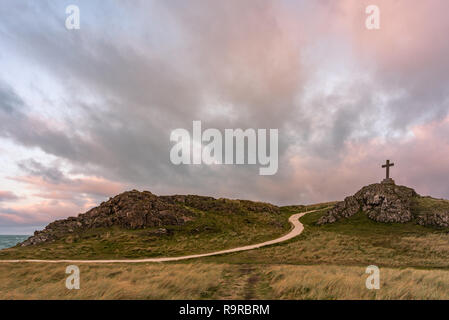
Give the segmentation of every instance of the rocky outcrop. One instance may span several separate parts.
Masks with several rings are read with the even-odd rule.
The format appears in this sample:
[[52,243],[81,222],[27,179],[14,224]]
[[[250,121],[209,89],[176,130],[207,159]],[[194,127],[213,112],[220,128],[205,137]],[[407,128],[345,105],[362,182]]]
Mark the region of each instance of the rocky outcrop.
[[329,223],[333,223],[342,218],[347,218],[357,213],[360,209],[360,205],[354,196],[346,197],[344,201],[339,202],[323,216],[319,219],[318,224],[320,225]]
[[[34,235],[18,245],[23,246],[34,245],[53,241],[94,228],[106,228],[114,226],[127,229],[139,229],[171,225],[181,225],[195,218],[195,210],[232,214],[245,212],[280,213],[279,207],[266,203],[243,200],[217,199],[210,197],[191,195],[157,196],[147,191],[141,192],[134,190],[116,196],[83,214],[65,219],[52,222],[41,231],[36,231]],[[165,227],[149,231],[149,235],[160,236],[170,233]]]
[[404,186],[399,186],[392,183],[378,183],[364,187],[352,196],[347,197],[344,201],[338,203],[317,221],[319,225],[332,223],[342,218],[347,218],[362,210],[370,219],[379,222],[392,222],[403,223],[411,221],[413,218],[411,210],[411,206],[413,199],[420,196],[412,189]]
[[95,228],[105,228],[115,226],[127,229],[139,229],[167,225],[181,225],[194,218],[194,213],[184,207],[170,203],[147,191],[141,192],[134,190],[116,196],[83,214],[65,219],[52,222],[41,231],[36,231],[33,236],[29,238],[19,245],[24,246],[33,245],[57,240],[66,236],[72,234]]
[[449,227],[449,212],[447,211],[435,211],[433,212],[427,213],[419,215],[416,220],[419,225],[428,226],[441,227],[445,228]]

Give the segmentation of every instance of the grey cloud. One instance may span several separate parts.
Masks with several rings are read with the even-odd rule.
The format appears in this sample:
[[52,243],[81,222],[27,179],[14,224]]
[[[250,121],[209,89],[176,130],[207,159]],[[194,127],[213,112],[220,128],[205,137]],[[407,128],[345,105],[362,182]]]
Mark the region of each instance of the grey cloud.
[[[385,110],[393,115],[393,120],[386,124],[387,130],[403,130],[427,117],[441,117],[447,113],[447,92],[448,74],[437,72],[438,81],[430,81],[428,76],[417,80],[410,71],[402,70],[398,78],[386,73],[379,73],[370,81],[352,84],[325,98],[320,91],[311,103],[298,102],[297,97],[302,95],[313,65],[303,66],[301,45],[314,44],[315,26],[311,18],[307,18],[306,10],[298,12],[301,19],[292,24],[295,29],[289,32],[290,22],[284,21],[281,14],[285,8],[273,1],[253,2],[229,1],[191,1],[139,2],[140,8],[124,5],[120,8],[118,2],[100,3],[114,22],[118,8],[124,10],[124,16],[135,16],[139,18],[132,29],[126,27],[128,21],[122,21],[123,31],[110,23],[97,25],[88,14],[79,32],[68,32],[63,26],[59,4],[43,1],[43,5],[26,5],[21,1],[8,1],[12,13],[0,21],[0,32],[5,36],[3,42],[26,64],[36,64],[63,87],[67,95],[65,104],[60,108],[74,108],[82,120],[65,119],[66,130],[61,130],[32,113],[13,89],[0,88],[0,134],[26,146],[36,146],[48,153],[64,159],[74,165],[75,172],[98,175],[164,193],[183,192],[245,197],[276,202],[294,202],[298,197],[294,188],[288,191],[263,189],[267,182],[280,185],[289,180],[291,168],[287,158],[289,150],[296,147],[306,155],[337,162],[345,152],[345,143],[353,139],[368,139],[378,135],[376,115],[381,111],[373,98],[377,90],[390,91],[404,89],[405,95],[387,106]],[[258,177],[256,167],[235,167],[207,168],[176,167],[169,162],[169,132],[177,127],[191,128],[192,120],[206,119],[203,126],[218,128],[279,128],[281,165],[278,176],[268,178]],[[20,165],[25,172],[41,175],[53,181],[64,178],[57,169],[45,168],[29,161]],[[150,19],[143,20],[147,7],[170,18],[160,25],[154,26]],[[148,30],[156,29],[168,40],[158,42]],[[95,2],[79,1],[87,12]],[[301,40],[309,30],[311,34],[305,43]],[[208,108],[219,115],[206,116]],[[222,112],[223,106],[230,106],[230,113]],[[312,108],[316,111],[315,115],[303,112]],[[46,19],[29,19],[36,14]],[[317,7],[323,9],[327,3],[321,2]],[[436,72],[438,63],[430,65]]]
[[28,174],[35,176],[39,176],[48,181],[52,183],[61,183],[68,182],[63,172],[59,168],[55,166],[51,167],[47,167],[37,161],[33,159],[29,159],[27,160],[23,160],[18,163],[18,167],[23,171]]
[[82,152],[86,153],[91,152],[92,144],[84,140],[75,134],[66,133],[58,129],[52,128],[51,124],[33,115],[29,114],[28,107],[23,100],[19,98],[12,88],[10,88],[0,82],[0,135],[10,138],[26,146],[37,146],[46,152],[60,156],[69,158],[76,161],[82,157]]
[[1,114],[12,115],[16,113],[17,113],[17,109],[21,108],[23,104],[23,102],[17,94],[10,88],[0,82],[0,110]]

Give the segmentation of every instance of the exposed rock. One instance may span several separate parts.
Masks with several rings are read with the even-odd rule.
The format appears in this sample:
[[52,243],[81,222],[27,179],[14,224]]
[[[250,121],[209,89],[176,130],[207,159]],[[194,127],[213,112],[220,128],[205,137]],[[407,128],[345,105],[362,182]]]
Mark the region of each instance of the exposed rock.
[[323,216],[319,219],[318,224],[322,224],[333,223],[342,218],[347,218],[357,213],[360,209],[360,205],[354,196],[349,196],[343,201],[337,203],[333,208],[329,210],[327,214]]
[[[181,225],[195,218],[195,210],[210,211],[226,214],[249,211],[264,213],[280,213],[279,207],[266,203],[243,200],[217,199],[210,197],[191,195],[157,196],[147,191],[141,192],[134,190],[116,196],[83,214],[65,219],[52,222],[43,231],[36,231],[34,235],[18,245],[26,246],[55,241],[64,238],[70,242],[79,234],[87,230],[97,228],[105,228],[116,226],[127,229],[139,229],[162,226],[175,225]],[[161,228],[157,230],[149,231],[151,235],[160,236],[168,233],[168,229]]]
[[105,228],[113,226],[117,226],[127,229],[138,229],[166,225],[181,225],[194,218],[194,213],[181,206],[170,203],[147,191],[141,192],[135,190],[123,193],[100,204],[101,205],[75,217],[70,217],[63,220],[58,220],[51,223],[42,231],[36,231],[33,236],[20,244],[22,246],[27,246],[54,241],[71,234],[95,228]]
[[411,211],[411,205],[414,198],[419,196],[413,189],[403,186],[398,186],[393,183],[378,183],[363,187],[355,195],[345,198],[344,201],[338,203],[317,221],[320,225],[334,222],[342,218],[348,218],[361,210],[371,219],[380,222],[394,222],[403,223],[411,221],[413,217]]
[[417,219],[417,223],[420,225],[426,226],[445,227],[449,227],[449,212],[445,211],[434,211],[434,212],[423,214],[418,216]]

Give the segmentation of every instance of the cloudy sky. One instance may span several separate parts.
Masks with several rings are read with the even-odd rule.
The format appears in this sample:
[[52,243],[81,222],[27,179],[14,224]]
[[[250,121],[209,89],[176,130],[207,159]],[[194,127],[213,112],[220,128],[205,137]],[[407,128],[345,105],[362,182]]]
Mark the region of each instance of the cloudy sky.
[[[131,189],[148,190],[157,194],[185,193],[257,200],[281,204],[311,203],[341,199],[364,185],[380,181],[385,173],[379,166],[388,158],[395,162],[392,174],[397,183],[414,187],[419,193],[449,198],[449,42],[447,36],[449,29],[449,2],[445,0],[410,1],[404,0],[272,0],[107,1],[99,0],[44,1],[2,0],[0,12],[0,234],[28,234],[54,220],[78,214],[123,191]],[[201,120],[204,128],[274,128],[279,130],[279,170],[275,176],[259,176],[259,165],[215,165],[175,166],[170,161],[170,132],[177,128],[191,129],[193,120]],[[65,8],[72,4],[79,5],[81,22],[79,30],[67,30]],[[380,8],[380,30],[367,30],[365,8],[373,3]]]

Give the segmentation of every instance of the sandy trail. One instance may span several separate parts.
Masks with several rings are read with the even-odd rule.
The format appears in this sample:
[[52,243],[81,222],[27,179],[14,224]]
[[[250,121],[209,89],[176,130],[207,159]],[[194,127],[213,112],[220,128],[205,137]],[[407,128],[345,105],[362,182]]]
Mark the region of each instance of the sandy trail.
[[256,244],[239,247],[225,250],[201,254],[173,257],[147,258],[141,259],[95,260],[35,260],[31,259],[13,260],[0,260],[0,263],[18,263],[25,262],[48,263],[134,263],[157,262],[164,262],[185,260],[218,255],[243,251],[251,250],[283,242],[293,238],[301,234],[304,229],[303,224],[298,219],[308,213],[314,212],[319,210],[309,211],[291,215],[289,221],[293,227],[290,232],[280,238]]

